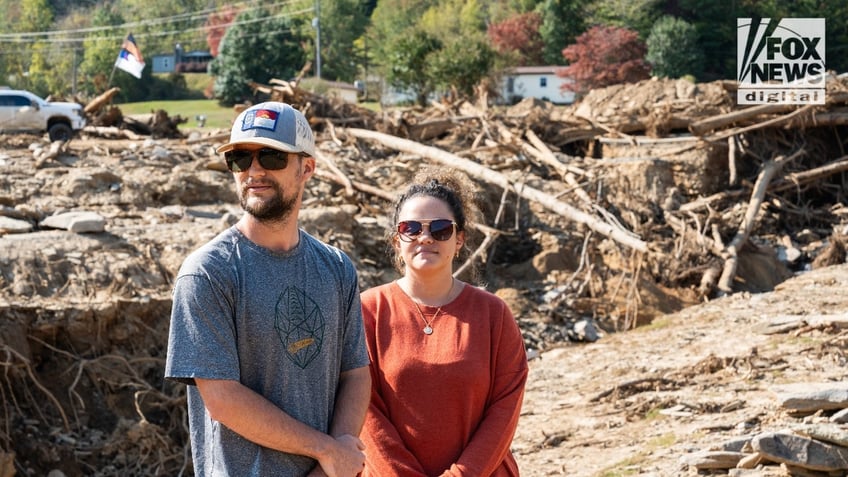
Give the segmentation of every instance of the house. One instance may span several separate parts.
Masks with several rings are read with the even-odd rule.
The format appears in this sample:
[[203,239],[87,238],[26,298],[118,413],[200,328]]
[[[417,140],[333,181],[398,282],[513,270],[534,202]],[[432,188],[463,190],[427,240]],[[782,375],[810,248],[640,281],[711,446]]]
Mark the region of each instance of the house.
[[152,58],[152,73],[193,72],[207,72],[208,68],[208,64],[213,58],[210,52],[199,50],[184,52],[181,45],[176,44],[174,54],[166,54],[154,55]]
[[564,67],[552,65],[554,66],[527,66],[510,68],[504,72],[500,89],[500,102],[507,104],[514,104],[525,98],[531,97],[557,104],[572,104],[575,100],[575,92],[562,90],[563,85],[573,83],[572,79],[559,76],[556,73]]
[[342,100],[348,103],[357,104],[359,96],[361,92],[360,88],[353,84],[335,81],[323,81],[322,84],[327,89],[325,94],[329,97],[334,97]]

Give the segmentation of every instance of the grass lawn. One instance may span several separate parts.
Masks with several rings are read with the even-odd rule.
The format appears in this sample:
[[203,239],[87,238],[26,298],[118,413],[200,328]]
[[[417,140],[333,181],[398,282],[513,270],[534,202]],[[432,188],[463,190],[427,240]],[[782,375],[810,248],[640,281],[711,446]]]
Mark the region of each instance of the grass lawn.
[[236,115],[231,107],[221,107],[216,100],[204,100],[197,100],[154,101],[116,104],[124,115],[147,114],[160,109],[164,110],[172,117],[179,115],[190,120],[181,126],[180,129],[195,128],[199,127],[195,116],[203,114],[207,117],[203,130],[220,129],[229,130]]

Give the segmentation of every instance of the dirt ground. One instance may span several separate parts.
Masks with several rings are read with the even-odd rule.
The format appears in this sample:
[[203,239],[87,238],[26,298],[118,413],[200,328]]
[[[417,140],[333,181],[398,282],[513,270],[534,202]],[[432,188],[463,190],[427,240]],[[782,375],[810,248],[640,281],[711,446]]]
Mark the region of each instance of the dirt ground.
[[715,450],[728,441],[766,431],[777,431],[801,420],[782,411],[775,398],[774,389],[781,384],[844,381],[848,373],[846,366],[846,332],[836,327],[802,325],[774,334],[779,324],[816,319],[848,321],[848,299],[844,292],[848,283],[848,265],[839,265],[805,273],[780,284],[775,291],[758,294],[740,294],[722,298],[660,318],[648,327],[607,336],[594,343],[564,346],[542,353],[539,359],[532,361],[523,414],[513,446],[524,476],[562,475],[584,477],[647,475],[662,477],[696,475],[681,459],[696,451]]
[[[0,233],[0,396],[0,476],[149,476],[190,475],[183,387],[162,380],[172,279],[186,254],[234,222],[239,213],[230,177],[214,153],[214,141],[170,140],[118,140],[81,136],[56,158],[40,160],[47,145],[41,137],[20,135],[0,139],[0,215],[33,225],[30,230]],[[739,292],[722,298],[699,299],[693,285],[672,290],[653,283],[622,280],[627,273],[601,267],[626,262],[630,251],[593,237],[594,248],[588,252],[586,230],[527,201],[505,207],[520,231],[502,235],[500,245],[487,250],[480,283],[507,300],[520,322],[532,360],[525,403],[513,447],[524,476],[691,475],[680,457],[759,430],[778,429],[793,420],[776,407],[771,388],[782,383],[828,381],[845,379],[844,334],[835,326],[818,325],[765,334],[764,325],[822,315],[848,316],[848,266],[842,264],[801,272],[766,293]],[[351,197],[338,183],[319,175],[308,188],[302,227],[348,252],[358,267],[363,289],[395,278],[385,250],[386,202],[381,196],[359,192]],[[421,166],[421,159],[327,139],[320,148],[355,180],[370,181],[389,193],[397,189]],[[76,233],[43,225],[44,218],[71,211],[94,212],[104,218],[104,231]],[[833,223],[834,230],[809,229],[806,252],[825,250],[830,235],[846,236],[845,223]],[[576,322],[591,323],[599,338],[592,342],[574,331]],[[689,264],[682,260],[662,265],[685,275]],[[626,309],[634,300],[640,303],[635,320]],[[369,160],[344,156],[346,150],[369,155]],[[488,197],[497,205],[502,191],[488,190]]]

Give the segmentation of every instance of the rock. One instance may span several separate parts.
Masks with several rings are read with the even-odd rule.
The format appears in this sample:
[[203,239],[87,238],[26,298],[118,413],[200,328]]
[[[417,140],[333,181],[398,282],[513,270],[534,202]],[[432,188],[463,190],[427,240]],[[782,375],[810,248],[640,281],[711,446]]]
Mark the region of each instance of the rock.
[[810,413],[820,410],[848,409],[848,382],[825,382],[823,383],[797,383],[780,386],[772,390],[776,395],[781,407],[792,412],[801,413]]
[[23,220],[15,219],[3,216],[0,216],[0,234],[15,233],[27,233],[33,230],[33,226],[30,222]]
[[813,470],[825,471],[848,470],[848,449],[820,442],[803,436],[780,432],[782,433],[764,433],[756,436],[752,442],[754,449],[768,460]]
[[740,452],[716,451],[701,451],[690,455],[684,456],[684,462],[688,465],[698,470],[723,469],[732,469],[747,455]]
[[848,447],[848,431],[845,427],[833,424],[803,424],[791,427],[792,431],[799,434],[810,438],[844,447]]
[[97,233],[105,231],[105,219],[100,215],[95,212],[70,212],[62,213],[47,217],[38,224],[42,227],[47,227],[67,230],[76,233],[85,233],[90,232]]

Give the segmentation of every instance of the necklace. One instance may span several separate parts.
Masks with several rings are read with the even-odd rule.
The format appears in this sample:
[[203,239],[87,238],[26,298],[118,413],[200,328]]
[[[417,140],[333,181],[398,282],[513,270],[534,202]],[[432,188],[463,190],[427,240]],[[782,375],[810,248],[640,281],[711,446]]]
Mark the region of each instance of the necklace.
[[[402,287],[400,287],[402,292],[411,300],[417,311],[425,326],[422,330],[425,335],[432,335],[434,331],[431,325],[435,320],[442,310],[443,305],[438,307],[438,308],[429,321],[427,320],[425,315],[422,311],[417,301],[410,296]],[[448,294],[452,293],[455,282],[455,278],[451,276],[451,292]]]
[[421,310],[418,304],[413,300],[412,300],[422,320],[425,324],[425,326],[422,330],[424,334],[429,335],[433,334],[433,329],[430,324],[434,321],[441,311],[441,307],[439,307],[432,317],[429,323],[426,319],[424,314]]

